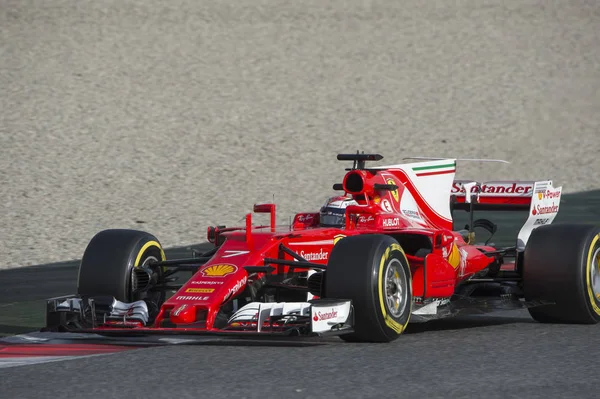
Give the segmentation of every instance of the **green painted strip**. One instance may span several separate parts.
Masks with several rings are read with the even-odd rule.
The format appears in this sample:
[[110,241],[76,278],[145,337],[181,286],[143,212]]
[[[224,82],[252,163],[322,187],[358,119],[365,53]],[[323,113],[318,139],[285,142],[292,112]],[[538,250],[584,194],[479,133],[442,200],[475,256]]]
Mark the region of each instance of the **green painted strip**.
[[416,173],[416,176],[432,175],[437,174],[437,175],[441,174],[450,173],[454,173],[457,171],[454,169],[446,169],[448,170],[438,171],[424,171]]
[[454,162],[453,164],[436,165],[432,166],[415,167],[414,166],[413,171],[428,170],[437,169],[448,168],[452,167],[453,169],[455,166]]

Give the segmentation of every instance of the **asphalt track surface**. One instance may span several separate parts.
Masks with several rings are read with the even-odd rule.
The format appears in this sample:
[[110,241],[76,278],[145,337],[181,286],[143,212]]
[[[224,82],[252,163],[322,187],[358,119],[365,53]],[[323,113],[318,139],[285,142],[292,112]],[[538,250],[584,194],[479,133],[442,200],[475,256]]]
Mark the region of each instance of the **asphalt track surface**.
[[[209,340],[193,344],[158,346],[70,360],[0,369],[0,397],[41,398],[65,396],[67,391],[80,398],[139,397],[149,396],[191,398],[205,397],[266,398],[378,398],[388,396],[415,398],[461,398],[466,397],[507,398],[597,398],[597,360],[600,355],[600,326],[544,325],[533,322],[526,311],[511,311],[482,316],[475,316],[411,325],[403,336],[391,344],[347,344],[335,338],[294,341],[288,343]],[[31,331],[43,321],[43,299],[71,293],[75,290],[77,261],[0,271],[0,332],[7,334]],[[592,192],[565,196],[556,223],[567,221],[600,223],[600,190]],[[499,245],[507,242],[511,229],[517,229],[524,215],[488,213],[488,217],[500,222]],[[167,250],[167,257],[185,256],[188,247]],[[7,319],[15,320],[22,310],[21,320],[30,326],[9,325]],[[205,243],[194,247],[201,250]]]

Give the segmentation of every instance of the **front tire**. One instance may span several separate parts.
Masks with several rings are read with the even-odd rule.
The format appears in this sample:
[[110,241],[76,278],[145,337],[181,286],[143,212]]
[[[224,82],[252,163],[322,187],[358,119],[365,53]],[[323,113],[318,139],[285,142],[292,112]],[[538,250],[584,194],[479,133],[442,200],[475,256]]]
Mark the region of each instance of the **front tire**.
[[[88,245],[81,261],[78,277],[78,294],[83,297],[100,296],[114,296],[118,301],[128,302],[141,299],[148,293],[136,294],[132,289],[132,269],[146,265],[153,261],[166,260],[165,254],[159,241],[152,235],[142,231],[118,229],[102,231],[94,236]],[[161,273],[160,268],[156,268],[156,273]]]
[[355,342],[389,342],[395,340],[406,329],[412,309],[412,284],[409,264],[399,243],[390,236],[369,234],[346,237],[339,241],[332,250],[325,274],[325,296],[328,298],[352,300],[354,311],[354,333],[339,336],[344,340]]
[[525,249],[523,271],[525,300],[542,300],[554,303],[530,308],[529,312],[535,321],[547,323],[597,324],[600,320],[600,227],[586,224],[558,224],[539,227],[532,232]]

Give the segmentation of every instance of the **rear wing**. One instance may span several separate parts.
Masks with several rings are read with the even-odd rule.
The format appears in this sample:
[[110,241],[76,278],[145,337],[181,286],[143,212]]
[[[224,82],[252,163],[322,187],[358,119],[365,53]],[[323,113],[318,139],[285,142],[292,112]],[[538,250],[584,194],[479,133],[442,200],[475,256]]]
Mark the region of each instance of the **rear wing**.
[[528,217],[518,233],[516,248],[523,251],[532,231],[543,225],[551,224],[555,218],[559,210],[562,191],[562,186],[554,188],[551,180],[530,182],[526,181],[501,181],[481,183],[465,180],[455,180],[451,191],[451,209],[461,209],[469,211],[480,210],[522,210],[529,211]]
[[531,205],[536,183],[535,181],[491,181],[483,183],[467,180],[455,180],[452,185],[450,202],[452,210],[464,210],[468,211],[472,209],[477,210],[529,210]]

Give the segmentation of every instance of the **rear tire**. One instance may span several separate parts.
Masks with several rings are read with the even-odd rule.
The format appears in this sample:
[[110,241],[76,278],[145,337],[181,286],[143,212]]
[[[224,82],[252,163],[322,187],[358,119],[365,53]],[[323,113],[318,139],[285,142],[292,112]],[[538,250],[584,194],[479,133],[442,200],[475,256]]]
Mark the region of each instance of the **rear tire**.
[[118,229],[102,231],[94,236],[87,246],[81,261],[78,278],[78,294],[83,297],[100,296],[114,296],[118,301],[129,302],[140,299],[134,296],[132,291],[131,276],[133,268],[141,266],[150,261],[157,261],[166,260],[165,254],[159,241],[152,235],[142,231]]
[[361,342],[389,342],[395,340],[404,331],[409,320],[412,309],[412,284],[409,264],[399,243],[389,235],[368,235],[349,236],[340,240],[332,250],[325,274],[325,298],[352,300],[354,311],[354,332],[340,336],[344,341]]
[[532,232],[525,249],[523,271],[525,300],[541,300],[550,301],[554,304],[528,308],[529,312],[535,321],[547,323],[597,324],[600,320],[600,227],[586,224],[558,224],[539,227]]

